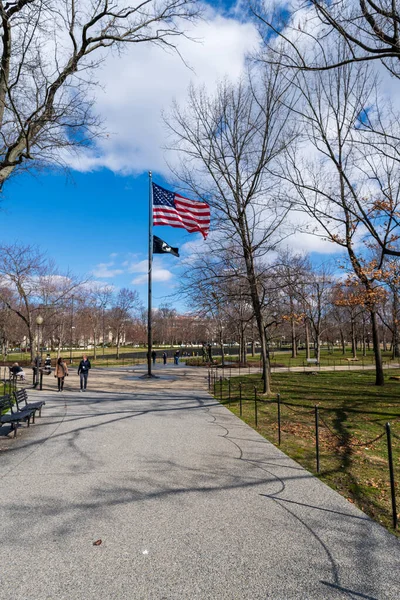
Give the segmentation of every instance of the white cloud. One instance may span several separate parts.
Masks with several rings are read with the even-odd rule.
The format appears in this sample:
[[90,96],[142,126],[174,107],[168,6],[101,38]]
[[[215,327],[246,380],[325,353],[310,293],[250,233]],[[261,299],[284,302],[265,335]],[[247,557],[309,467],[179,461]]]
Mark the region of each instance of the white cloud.
[[179,50],[191,70],[186,66],[176,53],[168,53],[157,47],[145,44],[134,44],[124,50],[124,54],[109,56],[98,74],[99,83],[104,91],[99,88],[96,109],[105,120],[105,125],[110,134],[107,139],[99,141],[97,148],[71,160],[73,168],[84,171],[105,167],[115,172],[127,173],[132,172],[139,173],[150,169],[163,173],[167,172],[162,148],[165,143],[166,133],[160,112],[170,107],[173,99],[183,103],[186,99],[189,83],[204,84],[210,92],[215,89],[217,81],[227,76],[235,79],[240,76],[244,66],[246,53],[257,46],[259,38],[255,27],[251,24],[241,22],[218,15],[213,9],[207,8],[208,22],[203,21],[191,26],[188,35],[200,41],[193,41],[183,38],[179,41]]
[[[148,260],[144,260],[137,263],[131,264],[128,270],[131,273],[139,273],[139,275],[134,278],[131,283],[137,285],[147,283],[148,279]],[[172,272],[167,269],[163,268],[161,263],[161,259],[155,258],[153,262],[152,271],[152,282],[166,282],[171,280],[174,276]]]
[[126,262],[127,269],[129,273],[147,273],[148,269],[148,260],[146,259],[141,261],[129,264]]
[[94,268],[92,272],[95,277],[102,278],[114,277],[123,273],[123,269],[111,269],[115,262],[110,262],[108,263],[100,263]]

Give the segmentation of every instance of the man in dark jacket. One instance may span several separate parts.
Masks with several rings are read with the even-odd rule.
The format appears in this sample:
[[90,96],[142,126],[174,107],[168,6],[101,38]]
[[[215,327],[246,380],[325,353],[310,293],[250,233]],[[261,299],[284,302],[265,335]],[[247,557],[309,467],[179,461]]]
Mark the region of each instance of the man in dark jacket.
[[86,391],[87,385],[88,373],[91,367],[91,363],[87,357],[87,355],[83,355],[83,358],[80,362],[78,369],[78,375],[80,375],[80,392],[85,391]]

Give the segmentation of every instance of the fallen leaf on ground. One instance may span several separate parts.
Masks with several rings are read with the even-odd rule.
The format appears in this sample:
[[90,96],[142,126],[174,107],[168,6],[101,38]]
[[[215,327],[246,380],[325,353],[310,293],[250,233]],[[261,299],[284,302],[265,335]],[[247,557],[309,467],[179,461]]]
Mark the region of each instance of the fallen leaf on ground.
[[102,541],[103,540],[99,539],[93,542],[93,544],[94,546],[98,546],[102,544]]

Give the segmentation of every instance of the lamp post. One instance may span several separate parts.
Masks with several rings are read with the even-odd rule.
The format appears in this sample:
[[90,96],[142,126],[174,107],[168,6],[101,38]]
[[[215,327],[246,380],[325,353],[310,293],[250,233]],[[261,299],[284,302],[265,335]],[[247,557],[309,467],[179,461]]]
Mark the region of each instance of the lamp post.
[[40,340],[40,329],[43,323],[43,318],[40,314],[36,317],[37,331],[37,353],[35,361],[36,367],[36,386],[39,382],[39,369],[41,365],[41,361],[42,355]]
[[72,296],[71,299],[71,319],[70,338],[70,364],[72,364],[72,353],[73,335],[73,328],[74,330],[73,322],[73,318],[74,300],[74,296]]
[[105,305],[103,302],[102,307],[102,326],[103,330],[102,337],[103,344],[102,345],[103,347],[102,352],[103,358],[104,360],[105,348]]

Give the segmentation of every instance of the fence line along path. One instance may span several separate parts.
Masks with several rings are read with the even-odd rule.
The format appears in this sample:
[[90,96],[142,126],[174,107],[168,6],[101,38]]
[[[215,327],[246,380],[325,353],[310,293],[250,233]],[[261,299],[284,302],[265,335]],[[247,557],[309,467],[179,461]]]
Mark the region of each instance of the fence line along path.
[[31,429],[22,431],[16,440],[3,440],[0,458],[0,520],[2,527],[0,586],[2,600],[36,600],[40,598],[78,600],[141,599],[313,600],[346,598],[397,599],[400,591],[399,541],[257,434],[207,394],[207,372],[197,369],[157,365],[155,371],[160,379],[142,380],[143,368],[92,370],[86,394],[77,393],[78,375],[70,373],[65,392],[58,395],[53,388],[30,394],[46,398],[46,411]]

